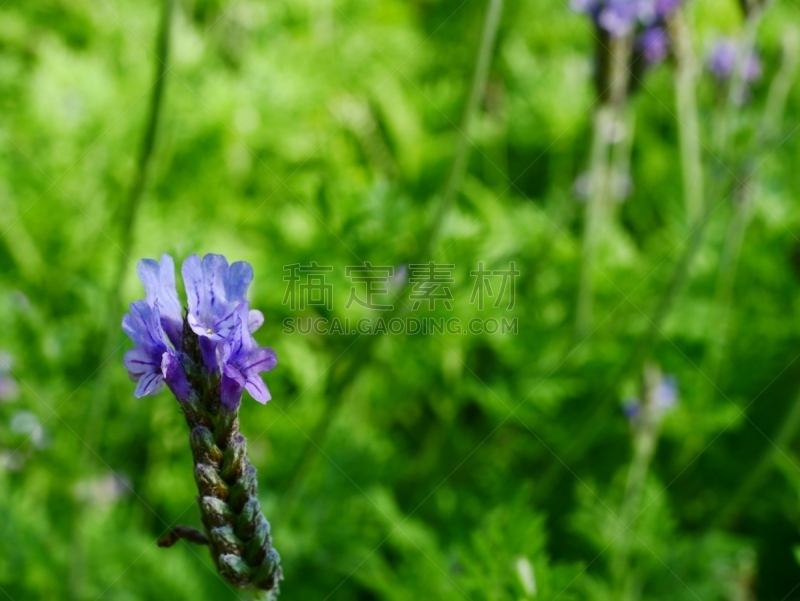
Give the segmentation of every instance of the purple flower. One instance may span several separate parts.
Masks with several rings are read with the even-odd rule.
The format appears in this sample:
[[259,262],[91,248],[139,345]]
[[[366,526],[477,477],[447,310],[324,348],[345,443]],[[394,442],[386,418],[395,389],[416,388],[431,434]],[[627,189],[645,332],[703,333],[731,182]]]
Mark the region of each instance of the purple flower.
[[655,13],[657,17],[663,19],[667,17],[680,7],[684,0],[655,0]]
[[752,51],[740,59],[740,50],[737,41],[729,38],[721,38],[714,46],[709,56],[708,63],[708,68],[718,80],[723,81],[731,77],[737,65],[737,61],[741,60],[741,75],[743,80],[749,83],[761,77],[762,73],[761,61],[756,53]]
[[597,19],[598,25],[614,37],[620,37],[626,35],[632,31],[635,26],[639,16],[640,11],[639,2],[636,0],[612,0],[605,3],[605,7],[599,12]]
[[640,38],[639,43],[645,58],[648,63],[653,64],[659,63],[666,58],[669,50],[669,39],[664,29],[660,27],[652,27],[644,32]]
[[129,373],[131,380],[138,382],[133,396],[140,398],[144,396],[157,394],[163,387],[164,380],[162,366],[164,355],[171,352],[166,342],[166,338],[160,319],[158,302],[151,308],[146,301],[140,300],[130,304],[131,312],[123,317],[122,328],[135,344],[135,348],[128,350],[124,357],[124,364]]
[[670,410],[677,404],[678,393],[677,378],[673,375],[665,375],[660,381],[653,391],[653,402],[656,408],[663,412]]
[[737,45],[735,41],[729,38],[723,38],[717,42],[712,50],[708,60],[708,69],[719,79],[727,79],[731,74],[735,66],[737,55]]
[[762,65],[760,60],[756,53],[754,52],[745,58],[742,67],[742,73],[743,79],[747,82],[751,82],[760,78],[762,74]]
[[164,252],[160,263],[152,259],[141,259],[137,266],[137,273],[144,286],[147,303],[152,309],[157,302],[159,307],[161,325],[175,347],[179,349],[183,318],[181,314],[181,307],[176,290],[173,258]]
[[623,400],[622,405],[622,410],[624,414],[629,420],[633,420],[637,418],[641,411],[641,404],[638,398],[630,397]]
[[269,391],[259,374],[273,369],[277,363],[277,356],[271,348],[258,347],[247,326],[249,304],[245,302],[240,305],[236,315],[236,324],[229,338],[224,342],[222,352],[222,363],[221,402],[229,411],[233,411],[240,403],[243,389],[246,389],[255,400],[263,404],[272,399]]
[[[193,254],[183,263],[182,271],[188,299],[188,321],[191,328],[199,336],[216,342],[226,340],[236,325],[238,307],[246,300],[245,296],[249,285],[253,278],[253,270],[248,262],[238,261],[229,266],[224,256],[215,254],[206,254],[201,262],[198,256]],[[248,329],[252,332],[263,324],[263,314],[253,310],[246,320]]]

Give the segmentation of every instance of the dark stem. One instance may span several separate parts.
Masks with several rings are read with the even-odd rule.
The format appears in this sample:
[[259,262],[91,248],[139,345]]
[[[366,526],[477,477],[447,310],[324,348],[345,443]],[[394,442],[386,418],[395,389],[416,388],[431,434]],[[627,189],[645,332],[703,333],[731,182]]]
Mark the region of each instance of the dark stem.
[[257,472],[248,459],[246,440],[239,429],[238,406],[230,411],[221,402],[220,378],[215,370],[210,373],[205,365],[198,337],[184,320],[182,339],[182,364],[189,383],[189,392],[174,390],[179,401],[190,430],[190,446],[193,457],[195,479],[198,487],[198,504],[210,552],[220,574],[233,586],[263,590],[275,597],[278,593],[278,582],[283,578],[279,553],[273,548],[269,523],[263,515],[258,499]]

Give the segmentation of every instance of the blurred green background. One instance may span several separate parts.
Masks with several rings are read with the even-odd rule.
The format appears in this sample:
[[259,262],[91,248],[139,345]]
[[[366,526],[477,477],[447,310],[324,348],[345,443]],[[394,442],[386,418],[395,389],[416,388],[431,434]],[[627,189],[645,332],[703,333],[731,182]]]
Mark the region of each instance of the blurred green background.
[[[583,336],[574,334],[586,205],[580,182],[589,167],[597,102],[593,79],[597,41],[591,21],[559,0],[509,0],[503,5],[496,38],[472,118],[464,119],[489,2],[474,0],[178,0],[165,20],[163,3],[122,0],[7,0],[0,5],[0,293],[4,374],[0,384],[0,594],[10,599],[248,599],[219,579],[205,549],[184,543],[162,550],[154,542],[173,524],[199,525],[186,424],[170,393],[136,400],[120,359],[130,345],[118,326],[128,303],[144,295],[134,270],[138,258],[216,252],[255,266],[250,302],[267,316],[257,341],[277,349],[279,368],[265,376],[274,399],[265,407],[245,398],[240,416],[260,483],[260,497],[284,563],[283,599],[663,600],[800,600],[800,441],[794,436],[800,407],[800,169],[800,88],[789,77],[784,110],[766,141],[757,134],[765,115],[775,115],[773,83],[792,58],[800,4],[777,0],[752,27],[764,70],[743,101],[726,107],[724,88],[701,68],[714,40],[749,30],[735,0],[690,0],[683,11],[700,71],[695,89],[708,214],[696,236],[687,225],[673,58],[638,75],[626,109],[632,127],[628,197],[615,204],[597,256],[592,326]],[[366,316],[360,308],[344,309],[351,288],[344,267],[363,263],[399,266],[417,261],[453,264],[453,311],[437,306],[434,316],[518,318],[518,334],[382,336],[363,348],[352,335],[286,334],[284,318]],[[637,426],[620,410],[623,399],[638,395],[645,362],[677,377],[679,403],[662,417],[652,460],[637,473]],[[332,265],[333,308],[292,309],[284,303],[284,265]],[[513,310],[469,303],[477,265],[506,270],[512,260],[520,271]],[[619,520],[634,481],[642,487],[630,525]],[[725,252],[736,224],[743,224],[738,259]],[[714,132],[721,122],[731,134],[715,153]],[[741,202],[752,202],[747,219],[736,221]]]

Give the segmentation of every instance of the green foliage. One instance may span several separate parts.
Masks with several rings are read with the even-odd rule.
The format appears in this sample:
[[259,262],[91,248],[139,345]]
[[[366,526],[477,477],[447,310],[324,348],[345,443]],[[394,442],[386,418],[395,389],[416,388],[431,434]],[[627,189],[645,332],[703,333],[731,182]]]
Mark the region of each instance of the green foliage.
[[[0,404],[0,590],[11,599],[241,599],[220,579],[204,548],[182,543],[160,550],[154,542],[174,524],[199,525],[187,428],[169,395],[136,400],[120,361],[128,344],[118,326],[127,303],[142,296],[134,267],[137,258],[215,252],[254,264],[251,303],[267,316],[257,339],[276,349],[280,365],[266,377],[274,399],[265,408],[245,398],[240,418],[259,477],[260,500],[284,562],[284,599],[618,600],[612,569],[633,445],[619,400],[639,391],[639,370],[625,372],[687,245],[672,59],[646,73],[629,105],[636,119],[630,166],[632,194],[616,208],[598,255],[593,331],[586,340],[573,340],[585,212],[573,184],[588,169],[594,104],[591,24],[559,2],[508,1],[504,10],[486,89],[468,133],[471,152],[463,183],[430,255],[420,258],[453,162],[487,2],[184,0],[175,3],[161,120],[135,220],[124,219],[147,119],[155,69],[161,2],[25,2],[9,0],[0,7],[0,345],[12,355],[18,398]],[[719,83],[702,74],[696,90],[710,212],[701,245],[646,357],[679,378],[680,404],[666,416],[630,537],[627,596],[632,599],[791,600],[798,579],[800,460],[793,435],[776,452],[772,444],[797,396],[800,340],[798,119],[800,90],[793,84],[777,132],[762,143],[758,137],[787,26],[800,22],[797,4],[779,1],[767,10],[756,34],[765,69],[746,103],[725,116]],[[420,310],[417,316],[518,318],[518,335],[388,335],[358,353],[352,335],[285,334],[285,317],[359,318],[370,314],[356,306],[346,310],[348,264],[401,265],[420,260],[454,264],[453,309]],[[291,310],[284,303],[284,265],[333,265],[334,309]],[[738,199],[752,191],[754,200],[737,267],[726,332],[720,332],[716,301],[720,260]],[[735,1],[696,0],[686,10],[700,60],[719,33],[738,35],[745,26]],[[520,268],[514,308],[471,305],[472,277],[481,260],[490,269]],[[738,507],[728,505],[765,456],[767,468]],[[731,142],[717,153],[712,140],[719,118],[731,128]],[[707,377],[710,347],[723,339],[718,376]],[[34,414],[42,428],[24,425],[19,412]]]

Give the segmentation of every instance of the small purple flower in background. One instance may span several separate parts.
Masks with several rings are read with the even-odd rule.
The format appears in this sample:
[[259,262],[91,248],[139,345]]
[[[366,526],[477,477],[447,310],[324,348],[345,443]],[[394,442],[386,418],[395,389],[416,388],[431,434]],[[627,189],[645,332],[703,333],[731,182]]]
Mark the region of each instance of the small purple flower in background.
[[661,27],[653,27],[646,30],[639,38],[639,45],[646,61],[650,64],[655,64],[664,60],[668,55],[670,44],[666,31]]
[[743,77],[746,82],[752,82],[758,80],[762,75],[762,66],[761,61],[757,54],[753,52],[745,58],[742,67],[742,71]]
[[600,11],[597,17],[597,23],[613,37],[621,37],[631,32],[636,25],[640,14],[640,3],[635,0],[609,0]]
[[664,412],[669,411],[677,405],[678,393],[677,379],[674,375],[668,374],[663,376],[658,384],[652,393],[653,397],[653,404],[659,411]]
[[[720,81],[725,81],[731,77],[737,64],[739,50],[739,46],[736,40],[729,38],[722,38],[712,48],[707,63],[709,71]],[[744,81],[749,83],[761,77],[762,71],[761,62],[756,52],[752,51],[743,59],[741,67],[741,74]]]
[[[666,31],[666,23],[671,14],[679,8],[684,0],[573,0],[571,5],[574,10],[589,15],[599,29],[603,30],[613,38],[619,38],[632,35],[636,54],[644,57],[646,64],[652,65],[661,62],[669,55],[670,41]],[[634,56],[633,63],[638,62],[638,56]]]
[[622,405],[622,410],[624,415],[630,420],[635,420],[639,415],[641,411],[641,404],[638,398],[630,397],[623,400]]
[[680,7],[684,0],[655,0],[654,7],[654,11],[657,17],[661,19],[665,19]]
[[723,38],[715,44],[709,56],[708,63],[709,70],[719,79],[727,79],[731,74],[735,66],[737,54],[737,45],[735,41],[729,38]]

